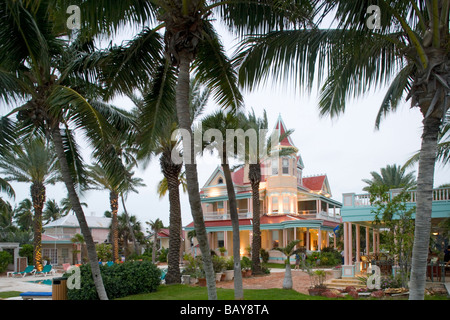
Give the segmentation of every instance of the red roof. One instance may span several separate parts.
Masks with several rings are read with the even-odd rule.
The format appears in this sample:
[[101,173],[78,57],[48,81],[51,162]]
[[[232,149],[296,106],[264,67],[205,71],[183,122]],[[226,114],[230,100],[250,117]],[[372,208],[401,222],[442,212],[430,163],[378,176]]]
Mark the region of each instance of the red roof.
[[[275,129],[280,131],[280,136],[282,136],[287,130],[281,118],[281,116],[279,116],[277,122]],[[295,147],[292,142],[290,137],[288,136],[286,137],[279,143],[283,146],[288,146]]]
[[303,177],[302,182],[303,180],[303,185],[309,189],[315,191],[322,190],[324,182],[325,182],[326,175],[320,175],[322,176],[307,177]]
[[243,185],[244,183],[244,167],[241,167],[241,168],[231,173],[232,179],[234,184],[237,185]]
[[163,228],[165,229],[160,229],[158,233],[158,237],[161,238],[169,237],[170,233],[168,228]]

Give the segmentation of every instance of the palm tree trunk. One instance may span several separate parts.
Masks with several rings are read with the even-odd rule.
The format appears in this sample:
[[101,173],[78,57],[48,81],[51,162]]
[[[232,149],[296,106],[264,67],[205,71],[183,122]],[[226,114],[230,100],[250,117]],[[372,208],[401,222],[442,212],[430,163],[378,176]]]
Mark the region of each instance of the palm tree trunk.
[[[188,141],[183,141],[183,148],[184,152],[191,151],[191,157],[190,162],[185,163],[185,169],[189,201],[197,237],[202,255],[207,284],[208,300],[217,300],[217,295],[215,281],[215,276],[213,268],[210,247],[208,242],[206,229],[202,210],[200,197],[197,171],[197,167],[194,160],[195,158],[193,143],[188,144]],[[190,82],[189,75],[191,59],[188,52],[181,51],[179,54],[179,67],[177,84],[176,89],[176,101],[177,115],[180,129],[185,130],[192,137],[190,110],[189,109],[189,92]]]
[[283,289],[292,289],[293,285],[291,268],[289,256],[285,264],[285,276],[283,282]]
[[180,262],[181,232],[181,210],[179,188],[179,175],[182,168],[182,164],[175,164],[171,159],[171,153],[163,153],[160,160],[161,169],[167,181],[168,186],[170,209],[169,244],[168,261],[168,271],[166,277],[166,284],[181,283],[181,275],[179,266]]
[[240,246],[239,223],[239,219],[237,209],[237,205],[235,193],[230,170],[229,165],[226,160],[226,151],[224,145],[223,150],[224,155],[223,157],[222,166],[225,178],[230,209],[230,216],[232,225],[233,235],[233,248],[234,270],[234,295],[236,300],[241,300],[244,298],[243,293],[243,289],[242,274],[240,260]]
[[130,235],[131,236],[135,251],[135,253],[139,255],[140,253],[139,246],[136,239],[133,228],[131,224],[130,220],[125,204],[125,202],[123,194],[121,196],[122,206],[123,204],[124,213],[126,218],[126,222],[129,229]]
[[118,198],[119,194],[114,191],[110,191],[110,206],[112,215],[111,228],[112,238],[113,260],[116,263],[120,262],[119,261],[119,252],[118,231],[118,216],[117,218],[118,210]]
[[58,127],[51,132],[51,136],[54,144],[60,167],[62,177],[67,189],[69,198],[72,205],[72,209],[75,213],[80,226],[80,228],[86,244],[88,256],[91,268],[92,275],[99,299],[102,300],[108,300],[108,299],[102,278],[94,241],[86,220],[84,213],[77,194],[75,190],[72,178],[65,154],[61,135]]
[[412,263],[409,300],[423,300],[425,291],[426,272],[431,225],[431,220],[435,161],[436,160],[438,136],[441,120],[430,116],[423,121],[424,129],[423,127],[422,143],[420,153],[418,173],[417,193],[414,242],[413,246]]
[[34,236],[33,244],[34,248],[33,254],[35,267],[38,271],[41,271],[43,267],[42,262],[42,242],[42,215],[43,209],[45,202],[45,187],[41,182],[36,182],[31,185],[30,189],[34,210],[34,218],[33,222]]
[[260,199],[259,188],[261,177],[261,173],[260,163],[254,164],[249,164],[249,179],[251,183],[252,193],[253,210],[252,214],[253,222],[252,254],[253,272],[256,274],[260,274],[262,273],[260,261],[261,238],[260,221]]

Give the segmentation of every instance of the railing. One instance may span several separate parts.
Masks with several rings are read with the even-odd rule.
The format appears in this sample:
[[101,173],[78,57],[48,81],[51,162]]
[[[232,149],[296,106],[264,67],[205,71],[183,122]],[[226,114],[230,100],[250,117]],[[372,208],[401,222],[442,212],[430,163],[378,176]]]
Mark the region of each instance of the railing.
[[[227,220],[231,219],[230,212],[228,211],[226,215],[223,211],[216,211],[212,212],[205,212],[204,214],[204,218],[206,221],[217,220]],[[252,217],[252,213],[247,209],[238,209],[238,215],[239,219],[247,218],[251,218]]]
[[[358,207],[365,206],[371,206],[370,198],[370,194],[355,194],[353,193],[349,194],[343,194],[343,207],[352,206]],[[438,188],[433,190],[433,201],[450,201],[450,188]],[[407,202],[411,203],[415,203],[417,199],[417,194],[416,190],[414,190],[405,192],[409,195]],[[402,189],[393,189],[389,191],[391,200],[393,196],[394,196],[400,193]]]
[[332,221],[339,222],[340,220],[340,215],[334,215],[333,213],[324,211],[318,212],[315,210],[299,210],[297,214],[296,215],[303,218],[310,219],[319,219]]

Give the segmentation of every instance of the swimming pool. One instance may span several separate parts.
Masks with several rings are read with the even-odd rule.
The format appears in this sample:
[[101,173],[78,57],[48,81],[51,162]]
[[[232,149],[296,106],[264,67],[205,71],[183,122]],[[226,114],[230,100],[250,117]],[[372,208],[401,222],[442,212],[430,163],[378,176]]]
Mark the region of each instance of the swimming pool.
[[34,283],[48,285],[52,285],[52,279],[43,279],[41,280],[29,281],[27,282]]

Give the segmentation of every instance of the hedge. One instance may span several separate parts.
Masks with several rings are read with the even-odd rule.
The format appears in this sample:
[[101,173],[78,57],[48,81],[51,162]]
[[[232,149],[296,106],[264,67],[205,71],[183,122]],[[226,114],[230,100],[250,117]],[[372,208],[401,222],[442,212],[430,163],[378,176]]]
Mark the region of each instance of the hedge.
[[[148,261],[130,261],[117,264],[110,266],[104,265],[100,266],[103,283],[109,300],[136,294],[145,293],[156,291],[161,281],[161,272],[156,265]],[[92,276],[91,269],[89,264],[80,265],[81,279],[80,281],[81,289],[68,289],[68,300],[99,300]],[[69,277],[70,273],[63,276]]]

